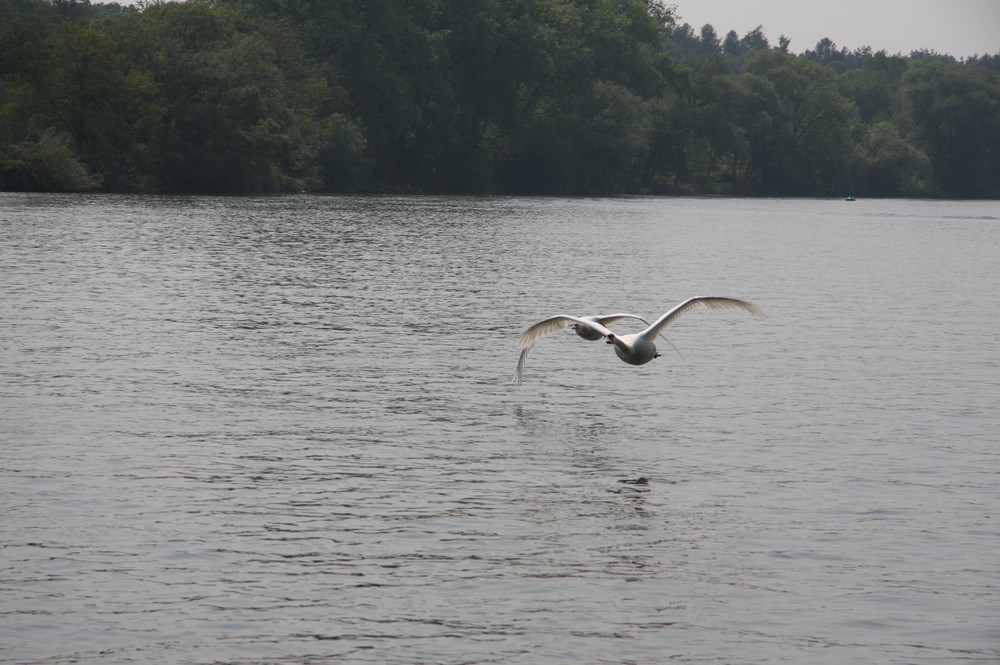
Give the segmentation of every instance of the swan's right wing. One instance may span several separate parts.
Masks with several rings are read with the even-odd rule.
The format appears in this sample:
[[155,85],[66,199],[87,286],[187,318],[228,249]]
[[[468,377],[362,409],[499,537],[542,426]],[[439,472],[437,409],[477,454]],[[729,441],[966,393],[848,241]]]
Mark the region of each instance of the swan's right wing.
[[636,319],[648,326],[651,324],[644,318],[638,315],[623,313],[615,313],[617,314],[601,315],[602,316],[587,317],[602,325],[607,325],[623,319]]
[[521,385],[524,365],[528,356],[533,349],[534,345],[541,337],[564,329],[571,323],[583,324],[597,331],[604,336],[612,333],[606,327],[592,319],[587,319],[570,315],[556,315],[532,325],[521,334],[517,341],[518,346],[522,349],[516,369],[511,381],[515,385]]

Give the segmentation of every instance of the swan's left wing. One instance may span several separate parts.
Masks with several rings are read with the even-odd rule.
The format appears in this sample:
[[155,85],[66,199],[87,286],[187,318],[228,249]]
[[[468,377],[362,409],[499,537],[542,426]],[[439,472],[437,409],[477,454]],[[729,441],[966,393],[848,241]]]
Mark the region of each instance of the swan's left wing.
[[521,334],[517,341],[518,346],[522,349],[516,369],[511,381],[515,385],[521,384],[524,365],[528,356],[533,349],[534,345],[541,337],[564,329],[572,323],[576,323],[588,326],[603,335],[611,334],[610,330],[593,319],[582,318],[570,315],[556,315],[532,325]]
[[527,358],[533,347],[527,347],[522,349],[520,355],[515,372],[512,378],[511,383],[515,385],[521,385],[522,381],[523,369]]
[[704,306],[709,309],[741,309],[756,315],[763,315],[763,310],[754,303],[733,298],[721,297],[694,297],[682,302],[659,318],[643,333],[648,333],[650,337],[655,337],[663,329],[685,313],[700,306]]
[[585,318],[568,315],[556,315],[532,325],[521,334],[516,342],[520,348],[530,348],[543,336],[565,329],[569,324],[574,323],[585,325],[599,332],[603,335],[612,334],[605,326],[592,318]]

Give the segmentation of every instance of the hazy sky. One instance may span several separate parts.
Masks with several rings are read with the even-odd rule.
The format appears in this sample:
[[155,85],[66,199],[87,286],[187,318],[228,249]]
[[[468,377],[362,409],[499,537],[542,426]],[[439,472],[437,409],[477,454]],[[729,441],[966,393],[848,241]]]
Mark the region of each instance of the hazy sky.
[[828,37],[840,48],[856,49],[867,45],[878,51],[908,55],[910,51],[926,48],[957,57],[1000,53],[1000,0],[755,0],[666,0],[666,5],[676,5],[678,24],[690,23],[697,33],[704,24],[711,23],[721,39],[732,29],[742,36],[759,25],[772,45],[776,46],[781,34],[791,39],[789,50],[795,54],[814,47],[821,38]]

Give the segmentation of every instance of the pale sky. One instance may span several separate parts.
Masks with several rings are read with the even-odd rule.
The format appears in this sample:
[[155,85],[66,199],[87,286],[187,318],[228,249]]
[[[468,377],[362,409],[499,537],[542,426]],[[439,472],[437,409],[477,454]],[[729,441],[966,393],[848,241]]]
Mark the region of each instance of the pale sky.
[[781,34],[791,39],[789,51],[797,54],[814,47],[821,38],[828,37],[838,46],[852,50],[865,46],[895,54],[907,55],[913,50],[928,49],[960,58],[975,55],[1000,54],[1000,0],[754,0],[666,0],[664,4],[676,6],[677,24],[690,23],[697,35],[704,24],[711,23],[721,40],[732,29],[741,37],[760,24],[771,45],[777,46]]

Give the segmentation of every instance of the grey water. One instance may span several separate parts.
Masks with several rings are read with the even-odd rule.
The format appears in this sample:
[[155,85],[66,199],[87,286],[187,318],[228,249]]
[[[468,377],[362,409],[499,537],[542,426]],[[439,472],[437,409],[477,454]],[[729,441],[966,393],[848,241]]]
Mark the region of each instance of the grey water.
[[[652,198],[322,197],[210,198],[0,194],[0,663],[353,664],[1000,663],[1000,203],[963,201]],[[650,318],[696,294],[753,300],[766,314],[696,309],[669,327],[661,358],[639,368],[623,364],[607,346],[564,331],[542,339],[528,361],[523,386],[511,385],[520,330],[549,315],[631,312]]]

